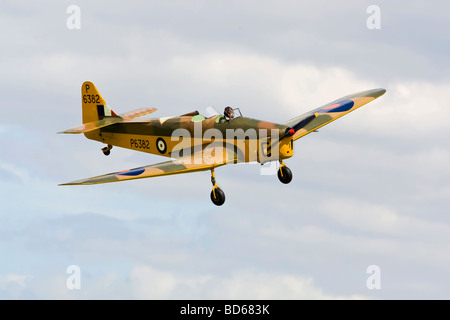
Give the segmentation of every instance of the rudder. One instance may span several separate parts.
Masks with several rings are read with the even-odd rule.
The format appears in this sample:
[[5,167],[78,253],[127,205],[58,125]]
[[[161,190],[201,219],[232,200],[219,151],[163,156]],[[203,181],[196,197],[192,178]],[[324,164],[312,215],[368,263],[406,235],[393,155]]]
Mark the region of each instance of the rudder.
[[106,102],[103,98],[100,93],[92,82],[87,81],[82,84],[81,90],[82,96],[82,117],[83,123],[87,123],[95,121],[101,120],[106,117],[118,117],[118,115],[111,109],[107,106]]

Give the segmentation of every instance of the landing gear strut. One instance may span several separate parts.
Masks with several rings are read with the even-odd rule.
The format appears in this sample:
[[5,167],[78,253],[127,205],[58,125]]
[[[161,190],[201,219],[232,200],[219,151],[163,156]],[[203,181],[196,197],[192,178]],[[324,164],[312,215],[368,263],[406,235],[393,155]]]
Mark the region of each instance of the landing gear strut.
[[291,182],[292,178],[292,173],[290,169],[281,161],[280,163],[280,167],[278,171],[278,177],[281,182],[285,184],[287,184]]
[[107,147],[105,147],[101,149],[105,156],[108,156],[110,154],[110,150],[114,147],[113,146],[108,144]]
[[214,168],[212,169],[211,170],[211,181],[213,185],[213,189],[210,196],[212,201],[215,205],[220,206],[225,202],[225,196],[224,192],[220,189],[216,183],[215,178]]

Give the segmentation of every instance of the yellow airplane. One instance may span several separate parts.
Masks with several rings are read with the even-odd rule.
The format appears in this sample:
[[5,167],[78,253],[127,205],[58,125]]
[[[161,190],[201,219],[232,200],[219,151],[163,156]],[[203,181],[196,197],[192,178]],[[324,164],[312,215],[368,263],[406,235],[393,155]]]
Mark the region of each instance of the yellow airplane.
[[180,116],[138,120],[134,118],[155,112],[156,108],[144,108],[118,115],[108,106],[98,90],[92,82],[84,82],[81,87],[82,95],[82,125],[58,133],[78,134],[83,133],[89,139],[98,141],[107,145],[102,150],[105,155],[109,155],[112,148],[116,146],[172,158],[168,161],[71,182],[59,185],[83,185],[104,183],[168,175],[210,170],[213,188],[210,195],[212,202],[220,207],[225,201],[225,193],[216,185],[214,169],[230,163],[257,162],[263,164],[270,161],[279,161],[280,165],[277,171],[278,179],[287,185],[292,179],[292,172],[282,161],[293,156],[294,141],[310,133],[373,100],[384,94],[386,89],[374,89],[346,96],[280,124],[243,117],[238,108],[226,107],[223,115],[215,115],[208,118],[195,111]]

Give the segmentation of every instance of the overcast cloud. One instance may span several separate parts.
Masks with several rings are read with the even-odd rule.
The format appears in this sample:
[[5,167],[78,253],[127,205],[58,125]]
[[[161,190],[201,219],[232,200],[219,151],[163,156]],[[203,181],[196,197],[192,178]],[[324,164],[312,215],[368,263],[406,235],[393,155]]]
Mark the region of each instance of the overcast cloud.
[[[2,1],[0,5],[0,232],[0,299],[433,299],[450,299],[450,219],[449,118],[450,66],[449,3],[445,1],[346,1],[336,4],[324,1],[124,1]],[[295,175],[290,185],[282,185],[275,176],[260,175],[259,164],[230,165],[216,170],[216,179],[228,198],[221,208],[210,203],[210,173],[206,172],[93,186],[57,187],[60,183],[163,161],[160,157],[114,148],[108,158],[99,151],[103,146],[80,135],[59,135],[55,133],[81,123],[80,85],[87,80],[94,82],[107,102],[118,113],[142,107],[157,107],[154,117],[177,115],[195,110],[205,113],[208,105],[220,110],[227,105],[238,107],[245,116],[280,123],[347,94],[379,87],[387,89],[386,95],[295,143],[295,155],[286,162]],[[381,13],[381,30],[371,30],[366,27],[368,5],[378,5]],[[81,11],[81,29],[69,30],[66,25],[69,5],[77,5]],[[81,269],[81,288],[69,290],[67,268],[73,264]],[[372,290],[367,286],[369,266],[379,266],[382,288]]]

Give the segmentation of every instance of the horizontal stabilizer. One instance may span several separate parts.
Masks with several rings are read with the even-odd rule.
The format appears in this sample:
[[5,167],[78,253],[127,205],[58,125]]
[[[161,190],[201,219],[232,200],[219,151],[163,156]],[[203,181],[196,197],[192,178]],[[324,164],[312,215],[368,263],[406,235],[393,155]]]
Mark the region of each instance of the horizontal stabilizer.
[[127,112],[120,115],[120,117],[126,120],[128,119],[132,119],[138,117],[155,112],[158,109],[154,108],[140,108],[142,109],[138,109]]
[[107,126],[117,123],[122,122],[124,119],[120,117],[111,117],[109,118],[105,118],[101,120],[91,122],[74,127],[63,131],[57,133],[73,134],[76,134],[83,133],[98,129]]
[[154,112],[158,109],[155,108],[143,108],[127,112],[119,116],[109,117],[100,120],[87,123],[59,132],[58,133],[72,134],[76,134],[88,132],[94,130],[111,125],[118,123],[137,117]]

